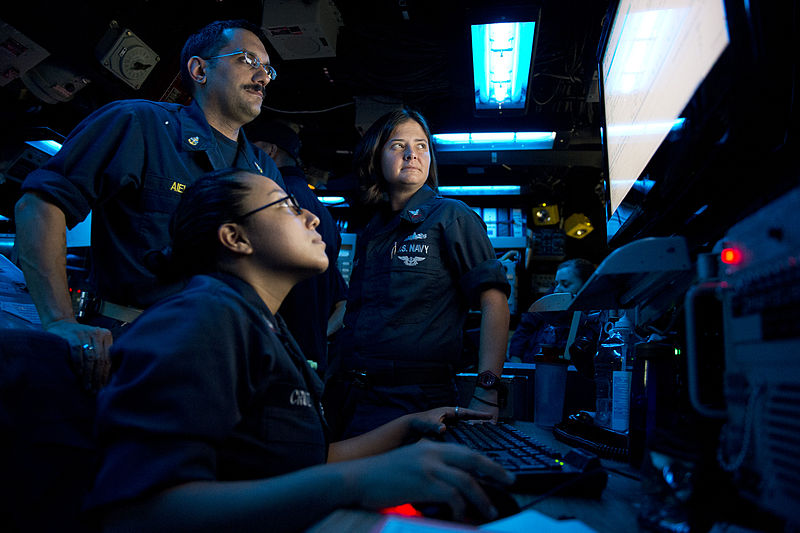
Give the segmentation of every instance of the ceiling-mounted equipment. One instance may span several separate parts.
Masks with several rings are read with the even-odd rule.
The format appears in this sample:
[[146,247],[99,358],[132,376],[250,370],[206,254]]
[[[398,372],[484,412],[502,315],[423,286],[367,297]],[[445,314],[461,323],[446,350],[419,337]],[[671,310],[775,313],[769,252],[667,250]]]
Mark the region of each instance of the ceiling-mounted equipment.
[[587,216],[582,213],[574,213],[565,219],[564,224],[564,229],[567,236],[579,239],[586,237],[594,229],[590,220]]
[[265,0],[262,17],[262,28],[269,42],[276,50],[282,60],[288,60],[336,57],[336,45],[339,28],[344,25],[341,14],[332,0],[313,0],[309,1],[285,0]]
[[530,9],[524,13],[507,10],[498,6],[497,11],[483,20],[473,21],[470,25],[473,65],[474,99],[474,111],[477,116],[521,115],[527,111],[529,86],[532,79],[533,61],[538,30],[539,9]]
[[438,186],[439,193],[445,196],[500,196],[504,195],[513,196],[519,196],[521,191],[521,187],[517,185],[491,185],[469,186],[462,185],[460,186]]
[[101,64],[128,85],[135,89],[139,89],[160,59],[158,55],[129,29],[122,29],[116,21],[111,21],[107,32],[96,48],[95,53]]
[[22,74],[21,80],[30,92],[45,103],[52,104],[69,101],[74,97],[75,93],[89,84],[90,80],[85,76],[75,71],[72,67],[49,57]]
[[551,205],[546,203],[542,203],[532,208],[532,219],[535,226],[547,226],[557,224],[560,220],[559,209],[557,205]]
[[0,21],[0,86],[3,86],[20,77],[27,71],[49,56],[49,52],[8,24]]
[[485,151],[490,150],[494,151],[501,150],[549,150],[553,148],[556,136],[556,132],[538,132],[523,131],[519,132],[478,132],[456,133],[442,133],[433,135],[433,142],[438,151]]

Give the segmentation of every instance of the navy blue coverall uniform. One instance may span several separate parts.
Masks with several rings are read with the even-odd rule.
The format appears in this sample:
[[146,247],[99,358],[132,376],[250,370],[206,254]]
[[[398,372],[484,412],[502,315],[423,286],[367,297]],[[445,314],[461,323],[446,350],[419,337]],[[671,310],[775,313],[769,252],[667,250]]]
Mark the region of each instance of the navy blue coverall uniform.
[[278,312],[297,341],[306,357],[318,363],[319,372],[324,372],[327,362],[327,323],[336,302],[344,300],[346,296],[346,284],[337,266],[337,262],[341,241],[341,237],[331,214],[308,186],[308,182],[301,168],[296,166],[284,166],[279,169],[286,185],[287,191],[295,196],[300,206],[310,211],[320,219],[320,224],[316,227],[326,245],[325,250],[329,260],[328,269],[323,273],[298,283],[285,298]]
[[227,274],[194,276],[184,290],[151,306],[111,348],[112,363],[117,367],[109,384],[98,392],[96,431],[103,458],[94,488],[86,500],[87,510],[147,495],[186,482],[204,480],[247,480],[279,475],[326,462],[329,441],[320,403],[322,384],[279,318],[272,315],[254,289],[240,278]]
[[[59,152],[37,170],[28,175],[22,186],[22,191],[36,191],[63,210],[68,227],[72,228],[92,211],[90,263],[91,269],[90,280],[100,298],[125,306],[145,308],[165,295],[175,291],[177,286],[160,282],[147,266],[147,253],[164,248],[169,242],[169,221],[184,189],[205,173],[228,166],[200,107],[194,102],[188,106],[143,100],[125,100],[108,104],[88,116],[71,132]],[[251,145],[241,131],[234,166],[267,176],[283,187],[283,182],[274,163],[268,155]]]
[[332,422],[335,438],[358,435],[404,414],[456,403],[455,370],[462,362],[463,329],[469,307],[478,307],[481,292],[494,287],[509,293],[505,272],[488,238],[484,222],[469,206],[458,200],[443,198],[426,185],[416,192],[400,213],[380,212],[370,222],[359,237],[349,289],[344,326],[337,338],[337,358],[330,363],[325,402],[329,412],[342,413],[343,418]]

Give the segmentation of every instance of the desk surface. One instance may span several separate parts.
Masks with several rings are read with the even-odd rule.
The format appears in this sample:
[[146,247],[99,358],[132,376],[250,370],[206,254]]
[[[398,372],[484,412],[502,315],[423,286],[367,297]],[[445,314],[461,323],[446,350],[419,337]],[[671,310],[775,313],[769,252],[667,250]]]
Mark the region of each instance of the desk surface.
[[[551,496],[529,507],[550,517],[558,519],[576,518],[591,528],[601,533],[638,532],[637,514],[641,490],[637,472],[626,463],[606,460],[601,460],[608,473],[608,483],[600,499]],[[338,510],[308,530],[314,533],[325,533],[337,531],[364,532],[371,531],[383,517],[375,513],[353,510]],[[516,424],[521,430],[560,451],[567,452],[571,447],[555,439],[551,431],[541,428],[530,422],[517,422]],[[517,494],[516,498],[522,507],[538,498],[538,494]]]
[[[638,531],[637,515],[641,489],[638,472],[626,463],[604,459],[601,461],[608,473],[608,484],[599,499],[550,496],[530,508],[557,519],[576,518],[600,533],[608,533],[624,531],[629,532]],[[551,431],[542,428],[530,422],[517,422],[516,424],[521,430],[563,452],[568,452],[570,446],[555,439]],[[521,505],[536,498],[534,494],[518,495]]]

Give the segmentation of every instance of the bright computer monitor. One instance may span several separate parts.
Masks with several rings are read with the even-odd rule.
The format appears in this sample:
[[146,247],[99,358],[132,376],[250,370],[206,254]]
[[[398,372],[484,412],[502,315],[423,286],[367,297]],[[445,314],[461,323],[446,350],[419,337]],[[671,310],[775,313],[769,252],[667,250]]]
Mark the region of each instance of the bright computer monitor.
[[635,188],[634,194],[646,194],[653,182],[646,171],[649,162],[670,133],[682,126],[682,112],[729,43],[725,9],[722,0],[669,1],[659,0],[621,0],[612,8],[599,66],[604,114],[603,138],[607,168],[607,231],[610,240],[631,213],[629,206],[622,205],[626,196]]
[[598,70],[600,83],[608,245],[613,249],[643,237],[680,235],[686,237],[692,251],[699,251],[723,236],[732,224],[789,190],[798,181],[793,146],[798,114],[796,81],[797,59],[787,38],[796,34],[797,4],[764,0],[612,0],[598,51]]

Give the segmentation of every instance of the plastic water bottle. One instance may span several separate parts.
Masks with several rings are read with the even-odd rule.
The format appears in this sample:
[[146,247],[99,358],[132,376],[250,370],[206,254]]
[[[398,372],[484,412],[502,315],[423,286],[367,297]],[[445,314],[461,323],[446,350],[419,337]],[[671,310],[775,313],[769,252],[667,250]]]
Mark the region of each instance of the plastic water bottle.
[[619,431],[626,431],[628,427],[630,399],[630,370],[627,364],[631,333],[631,324],[624,317],[614,322],[607,336],[600,345],[594,360],[596,395],[596,405],[595,424]]
[[625,345],[624,350],[622,351],[619,368],[614,370],[612,374],[612,398],[611,429],[617,431],[628,432],[630,423],[630,414],[631,392],[633,361],[633,349],[636,338],[632,324],[624,313],[614,326]]
[[613,373],[615,366],[618,362],[618,354],[621,348],[618,337],[610,332],[608,337],[600,344],[594,362],[595,375],[594,375],[596,391],[596,403],[595,424],[605,427],[610,427],[612,404],[612,388]]

